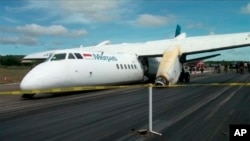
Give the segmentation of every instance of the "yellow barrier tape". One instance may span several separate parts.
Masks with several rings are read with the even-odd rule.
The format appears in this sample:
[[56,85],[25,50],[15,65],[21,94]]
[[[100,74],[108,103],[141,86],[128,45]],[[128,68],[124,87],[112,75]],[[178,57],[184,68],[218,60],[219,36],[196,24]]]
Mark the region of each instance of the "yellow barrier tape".
[[35,94],[50,93],[54,93],[71,92],[78,91],[95,90],[113,89],[129,88],[146,87],[164,88],[171,88],[180,87],[197,86],[250,86],[250,83],[209,83],[205,84],[179,84],[167,86],[156,86],[152,84],[148,84],[142,85],[141,84],[137,85],[129,85],[111,86],[92,86],[74,87],[56,88],[50,89],[32,90],[26,90],[12,91],[8,91],[0,92],[0,95],[12,95],[29,94]]
[[143,85],[124,85],[120,86],[89,86],[77,87],[73,87],[57,88],[48,89],[34,90],[27,90],[21,91],[23,90],[17,91],[8,91],[0,92],[0,95],[8,95],[13,94],[11,95],[26,94],[35,94],[50,93],[54,93],[71,92],[78,91],[95,90],[112,89],[122,88],[126,88],[131,87],[129,88],[142,87],[146,87]]
[[206,83],[202,84],[179,84],[167,86],[155,86],[155,85],[152,87],[161,88],[169,88],[182,87],[197,86],[250,86],[250,83]]

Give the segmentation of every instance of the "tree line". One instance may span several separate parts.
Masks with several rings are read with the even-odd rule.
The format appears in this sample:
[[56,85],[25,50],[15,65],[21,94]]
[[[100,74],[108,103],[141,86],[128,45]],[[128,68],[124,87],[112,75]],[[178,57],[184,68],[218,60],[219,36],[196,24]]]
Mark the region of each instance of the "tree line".
[[24,56],[22,55],[11,55],[1,56],[0,54],[0,65],[3,66],[22,66],[23,64],[22,65],[21,61]]

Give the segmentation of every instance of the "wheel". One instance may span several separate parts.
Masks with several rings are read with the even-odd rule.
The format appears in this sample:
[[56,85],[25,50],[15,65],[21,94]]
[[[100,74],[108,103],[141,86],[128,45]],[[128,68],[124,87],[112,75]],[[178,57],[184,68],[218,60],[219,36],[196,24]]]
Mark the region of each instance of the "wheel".
[[190,75],[187,71],[184,76],[186,76],[184,78],[186,83],[187,81],[187,83],[190,82]]
[[179,77],[179,82],[183,82],[185,78],[185,73],[183,72],[182,71]]
[[22,97],[24,99],[32,99],[35,94],[23,94]]

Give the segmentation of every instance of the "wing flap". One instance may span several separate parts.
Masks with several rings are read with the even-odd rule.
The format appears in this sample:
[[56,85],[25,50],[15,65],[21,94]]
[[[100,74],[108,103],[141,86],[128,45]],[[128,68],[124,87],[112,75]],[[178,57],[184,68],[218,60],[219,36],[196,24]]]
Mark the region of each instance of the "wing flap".
[[197,58],[187,60],[184,62],[183,63],[195,62],[198,61],[207,59],[215,57],[221,55],[219,54],[213,54],[215,55],[211,55]]

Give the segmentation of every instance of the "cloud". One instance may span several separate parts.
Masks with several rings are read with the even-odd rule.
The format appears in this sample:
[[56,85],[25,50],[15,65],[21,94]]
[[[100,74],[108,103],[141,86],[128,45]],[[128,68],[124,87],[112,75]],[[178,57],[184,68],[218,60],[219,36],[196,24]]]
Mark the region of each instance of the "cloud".
[[61,6],[62,11],[66,11],[66,19],[68,18],[72,19],[72,17],[78,17],[72,22],[83,22],[87,23],[94,22],[107,22],[111,21],[120,17],[122,7],[121,6],[124,2],[117,0],[104,0],[106,1],[95,0],[89,1],[91,0],[86,1],[75,0],[71,1],[58,1],[60,8]]
[[32,36],[40,36],[44,35],[59,36],[57,35],[61,36],[64,35],[68,32],[67,28],[64,27],[60,25],[56,25],[46,26],[48,27],[35,24],[27,24],[29,25],[20,26],[16,27],[16,31],[25,34]]
[[69,36],[74,37],[79,37],[87,35],[89,33],[85,30],[83,29],[81,30],[72,30],[69,35]]
[[250,4],[249,2],[246,6],[241,8],[240,11],[241,13],[246,14],[250,14]]
[[[69,24],[91,24],[97,22],[113,22],[119,19],[124,19],[121,17],[126,17],[129,12],[133,11],[133,7],[131,0],[126,1],[118,0],[102,0],[104,1],[96,0],[68,0],[46,1],[41,1],[27,0],[24,5],[17,7],[7,7],[6,10],[10,12],[19,13],[28,13],[33,12],[37,16],[31,17],[36,21],[47,21],[51,20],[52,23]],[[126,6],[127,4],[131,4],[130,7]]]
[[97,0],[87,1],[72,0],[70,1],[60,1],[58,2],[62,5],[61,6],[70,11],[86,13],[92,14],[93,13],[100,12],[104,10],[108,10],[117,8],[118,6],[118,2],[120,2],[116,0],[100,1],[101,0],[95,1]]
[[19,23],[19,21],[18,20],[7,17],[0,16],[0,20],[1,19],[4,21],[6,21],[10,23]]
[[199,22],[200,23],[192,23],[187,25],[187,28],[190,29],[196,29],[203,28],[205,26],[203,24]]
[[89,33],[84,29],[74,30],[69,30],[65,27],[61,25],[57,25],[43,26],[35,24],[26,24],[28,25],[13,27],[15,28],[11,27],[5,26],[0,27],[0,31],[2,32],[9,33],[18,33],[22,35],[33,37],[44,36],[61,36],[76,37],[85,36]]
[[136,24],[139,25],[149,27],[157,27],[165,25],[169,23],[175,19],[176,18],[172,15],[166,16],[153,15],[149,14],[141,14],[143,15],[139,15],[139,16],[135,21]]
[[211,31],[210,30],[209,35],[215,35],[217,34],[213,31]]
[[81,24],[89,24],[91,21],[90,20],[85,18],[80,14],[71,14],[73,15],[69,15],[62,18],[58,19],[52,22],[55,23],[70,24],[76,24],[74,23],[78,24],[80,23]]
[[16,44],[31,45],[35,45],[38,43],[40,35],[41,36],[49,36],[68,37],[74,38],[86,36],[88,33],[85,29],[73,30],[69,30],[65,27],[61,25],[57,25],[43,26],[35,24],[26,24],[28,25],[14,27],[4,26],[0,26],[0,31],[4,34],[1,34],[5,36],[0,37],[0,44]]
[[36,45],[38,42],[37,38],[29,37],[0,37],[0,44],[6,44],[4,45],[10,44],[18,45],[16,44],[24,45]]
[[[56,16],[58,16],[61,11],[57,7],[58,3],[57,5],[56,1],[43,1],[37,0],[39,1],[29,0],[25,0],[25,2],[19,2],[22,3],[18,6],[5,6],[4,11],[5,9],[6,13],[9,13],[8,16],[12,15],[17,15],[21,14],[25,16],[21,17],[25,19],[26,15],[29,15],[29,20],[40,21],[45,21],[47,20],[56,18]],[[20,20],[22,19],[16,18],[14,18]]]

